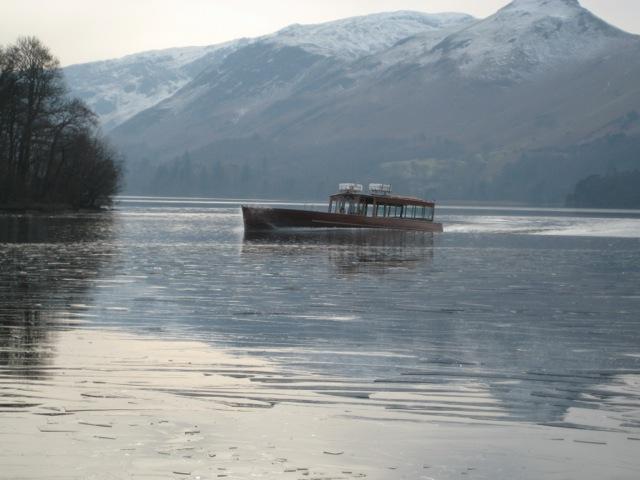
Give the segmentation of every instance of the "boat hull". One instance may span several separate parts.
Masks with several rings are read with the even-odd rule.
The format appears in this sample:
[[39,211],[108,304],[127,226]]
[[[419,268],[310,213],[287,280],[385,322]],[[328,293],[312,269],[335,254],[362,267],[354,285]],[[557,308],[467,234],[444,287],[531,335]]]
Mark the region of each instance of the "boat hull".
[[304,228],[362,228],[423,231],[430,232],[443,232],[442,224],[423,220],[390,218],[386,217],[371,217],[323,212],[275,208],[250,207],[242,206],[245,232],[267,231],[279,229]]

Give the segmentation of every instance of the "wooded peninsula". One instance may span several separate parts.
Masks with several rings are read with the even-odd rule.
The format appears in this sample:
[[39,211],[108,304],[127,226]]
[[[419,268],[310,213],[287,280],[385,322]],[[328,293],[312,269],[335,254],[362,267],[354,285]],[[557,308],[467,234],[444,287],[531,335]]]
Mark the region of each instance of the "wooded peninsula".
[[0,48],[0,209],[19,210],[93,209],[108,205],[120,186],[122,175],[122,163],[115,151],[100,134],[97,115],[80,100],[69,97],[58,60],[36,37],[22,37],[15,44]]

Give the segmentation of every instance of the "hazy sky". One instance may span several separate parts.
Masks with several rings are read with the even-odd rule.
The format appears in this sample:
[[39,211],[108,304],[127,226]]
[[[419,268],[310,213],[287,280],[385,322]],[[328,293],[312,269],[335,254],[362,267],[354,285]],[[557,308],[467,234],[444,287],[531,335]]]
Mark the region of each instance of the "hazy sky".
[[[102,0],[0,0],[0,45],[12,44],[19,35],[35,35],[45,42],[61,60],[63,65],[122,56],[146,50],[193,45],[207,45],[243,37],[253,37],[272,32],[293,23],[317,23],[345,17],[384,11],[411,10],[430,12],[456,11],[469,13],[478,17],[486,17],[511,0]],[[640,33],[640,0],[581,0],[582,5],[616,26],[634,33]]]

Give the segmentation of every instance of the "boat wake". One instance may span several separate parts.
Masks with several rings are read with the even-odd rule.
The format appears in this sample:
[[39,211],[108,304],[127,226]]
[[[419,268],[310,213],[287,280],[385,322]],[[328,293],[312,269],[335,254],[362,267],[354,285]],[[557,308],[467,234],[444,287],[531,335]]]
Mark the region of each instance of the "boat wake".
[[624,238],[640,238],[640,218],[608,218],[586,217],[512,216],[447,215],[442,218],[446,233],[497,233],[554,236],[601,237]]

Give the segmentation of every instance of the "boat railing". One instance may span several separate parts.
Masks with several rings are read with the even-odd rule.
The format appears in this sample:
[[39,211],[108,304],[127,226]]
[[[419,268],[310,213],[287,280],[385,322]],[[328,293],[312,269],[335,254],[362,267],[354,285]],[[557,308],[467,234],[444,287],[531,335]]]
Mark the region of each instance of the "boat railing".
[[304,204],[303,205],[303,209],[309,211],[322,212],[326,212],[328,208],[328,204],[314,203],[306,203]]
[[298,203],[276,202],[255,202],[253,203],[247,203],[243,205],[252,208],[276,208],[295,209],[309,211],[322,212],[326,212],[328,208],[328,203]]

